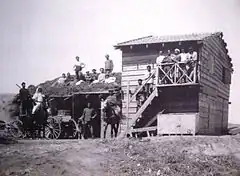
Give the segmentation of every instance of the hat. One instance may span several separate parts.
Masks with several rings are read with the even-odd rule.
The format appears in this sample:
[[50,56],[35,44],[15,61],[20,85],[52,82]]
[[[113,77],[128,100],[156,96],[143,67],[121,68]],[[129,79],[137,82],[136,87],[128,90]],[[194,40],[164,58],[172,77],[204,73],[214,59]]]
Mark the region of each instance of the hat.
[[96,71],[96,69],[92,69],[92,71]]
[[105,57],[109,57],[109,54],[106,54]]
[[178,52],[179,52],[181,51],[177,48],[173,51]]
[[138,81],[142,81],[142,79],[138,79]]
[[113,89],[109,89],[108,92],[113,92],[114,90]]
[[21,85],[26,84],[25,82],[22,82]]

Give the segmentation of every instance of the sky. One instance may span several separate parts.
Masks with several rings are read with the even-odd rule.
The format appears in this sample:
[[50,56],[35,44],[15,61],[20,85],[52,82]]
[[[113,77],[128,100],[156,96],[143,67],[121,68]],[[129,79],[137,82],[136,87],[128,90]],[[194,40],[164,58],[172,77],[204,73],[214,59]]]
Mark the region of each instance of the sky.
[[50,0],[0,0],[0,71],[1,77],[0,92],[5,93],[16,93],[18,89],[15,84],[21,84],[22,80],[30,84],[37,84],[59,76],[64,72],[73,72],[74,59],[77,54],[86,65],[86,70],[103,67],[104,61],[104,56],[107,52],[114,62],[115,67],[115,71],[121,71],[121,52],[113,48],[114,45],[120,42],[144,36],[153,35],[164,35],[222,31],[228,48],[230,57],[233,59],[234,71],[231,88],[230,122],[236,123],[240,123],[240,119],[238,109],[240,94],[237,87],[240,87],[240,61],[238,56],[240,43],[240,0],[151,0]]

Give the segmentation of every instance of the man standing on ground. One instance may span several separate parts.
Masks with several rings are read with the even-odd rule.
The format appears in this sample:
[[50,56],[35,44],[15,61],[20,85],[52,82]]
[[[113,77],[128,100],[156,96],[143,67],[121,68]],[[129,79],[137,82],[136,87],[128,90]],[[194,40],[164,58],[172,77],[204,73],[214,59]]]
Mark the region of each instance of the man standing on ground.
[[108,73],[112,73],[113,69],[113,65],[114,67],[113,62],[110,58],[109,60],[109,55],[108,54],[104,57],[106,58],[105,65],[105,72]]
[[88,103],[86,108],[84,108],[83,113],[80,119],[82,120],[83,125],[83,129],[84,137],[87,138],[87,133],[90,132],[90,137],[93,138],[94,138],[93,129],[93,121],[97,115],[96,111],[92,107],[91,103],[90,102]]
[[22,82],[22,87],[19,91],[20,103],[21,101],[20,108],[20,115],[26,115],[31,113],[29,113],[30,111],[30,94],[28,90],[27,88],[26,90],[26,86],[25,82]]

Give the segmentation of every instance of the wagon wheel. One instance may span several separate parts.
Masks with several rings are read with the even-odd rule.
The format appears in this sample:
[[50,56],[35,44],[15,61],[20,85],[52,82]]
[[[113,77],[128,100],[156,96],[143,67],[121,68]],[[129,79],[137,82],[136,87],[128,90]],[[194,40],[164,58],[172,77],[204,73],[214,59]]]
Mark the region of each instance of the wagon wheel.
[[24,129],[23,131],[23,125],[22,121],[18,120],[13,120],[15,121],[11,121],[9,124],[9,131],[11,135],[15,138],[20,138],[25,136],[24,131],[23,133]]
[[46,127],[45,128],[45,137],[48,139],[58,139],[61,133],[61,121],[53,117],[49,118],[48,118]]
[[69,122],[69,124],[72,129],[72,131],[71,135],[72,133],[71,137],[75,139],[80,138],[81,133],[80,132],[79,126],[78,125],[74,119],[70,119]]

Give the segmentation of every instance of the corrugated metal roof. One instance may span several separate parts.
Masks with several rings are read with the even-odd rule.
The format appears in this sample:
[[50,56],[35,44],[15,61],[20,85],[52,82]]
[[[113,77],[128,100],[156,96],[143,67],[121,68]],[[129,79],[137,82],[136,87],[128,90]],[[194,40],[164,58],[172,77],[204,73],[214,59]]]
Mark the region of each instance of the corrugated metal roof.
[[175,35],[157,36],[148,36],[131,40],[119,43],[114,47],[117,47],[133,45],[149,44],[160,43],[174,42],[187,41],[198,41],[203,40],[208,37],[210,37],[216,35],[222,35],[222,33],[220,32],[217,32],[213,33],[196,33],[181,35]]

